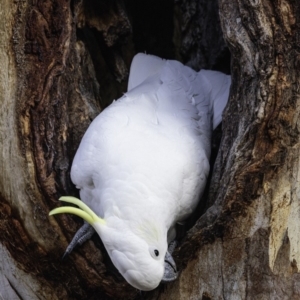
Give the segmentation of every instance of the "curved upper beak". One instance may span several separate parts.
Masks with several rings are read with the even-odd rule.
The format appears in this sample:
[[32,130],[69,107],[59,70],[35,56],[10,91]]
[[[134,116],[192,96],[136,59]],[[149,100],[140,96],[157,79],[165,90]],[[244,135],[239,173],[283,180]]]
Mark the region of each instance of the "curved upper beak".
[[165,264],[164,262],[165,267],[164,274],[162,280],[162,282],[168,282],[172,281],[176,279],[178,274],[177,271],[176,264],[173,258],[169,252],[170,251],[167,251],[165,257]]

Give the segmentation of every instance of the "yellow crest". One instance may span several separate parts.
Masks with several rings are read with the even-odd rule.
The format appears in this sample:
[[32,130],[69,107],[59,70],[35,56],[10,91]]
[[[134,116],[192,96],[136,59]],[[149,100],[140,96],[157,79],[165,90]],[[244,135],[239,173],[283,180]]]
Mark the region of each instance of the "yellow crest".
[[57,208],[54,209],[49,212],[49,215],[53,215],[63,213],[68,213],[76,215],[82,218],[91,225],[92,225],[97,222],[104,224],[106,223],[105,220],[97,216],[85,203],[78,199],[74,197],[70,196],[66,196],[59,198],[59,200],[77,205],[80,208],[77,208],[69,206],[65,206]]

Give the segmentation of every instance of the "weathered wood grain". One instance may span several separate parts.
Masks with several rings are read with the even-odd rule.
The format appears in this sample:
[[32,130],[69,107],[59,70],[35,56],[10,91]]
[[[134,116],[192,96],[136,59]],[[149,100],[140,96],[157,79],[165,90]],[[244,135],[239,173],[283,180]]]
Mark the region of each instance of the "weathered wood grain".
[[[299,155],[300,10],[300,4],[295,0],[270,1],[242,0],[197,1],[193,0],[166,1],[151,8],[141,1],[138,5],[133,1],[78,0],[14,1],[3,0],[0,4],[0,196],[0,297],[22,299],[204,299],[300,299],[299,270],[300,250]],[[114,99],[125,91],[129,65],[135,51],[140,49],[168,58],[176,58],[195,68],[211,68],[229,72],[230,53],[233,82],[230,100],[224,115],[222,139],[209,190],[201,208],[204,213],[183,239],[174,255],[181,272],[178,280],[151,293],[141,294],[129,286],[117,273],[111,264],[98,236],[78,249],[65,261],[60,261],[61,256],[81,221],[68,215],[49,218],[48,211],[58,205],[57,199],[60,195],[77,193],[69,178],[70,165],[81,138],[93,118]]]

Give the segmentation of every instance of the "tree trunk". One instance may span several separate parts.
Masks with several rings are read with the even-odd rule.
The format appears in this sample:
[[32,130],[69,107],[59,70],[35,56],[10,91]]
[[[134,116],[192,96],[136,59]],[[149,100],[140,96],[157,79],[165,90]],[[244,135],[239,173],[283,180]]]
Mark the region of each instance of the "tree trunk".
[[126,89],[129,65],[136,51],[144,51],[170,59],[176,58],[196,69],[207,68],[228,71],[229,52],[223,40],[219,22],[217,1],[194,0],[166,1],[100,0],[74,0],[18,1],[2,0],[0,26],[0,142],[2,151],[0,157],[0,225],[0,296],[4,299],[136,299],[143,298],[154,299],[300,299],[298,264],[300,259],[300,206],[296,196],[300,194],[299,179],[299,146],[300,18],[300,3],[295,0],[219,0],[220,19],[225,39],[232,55],[231,70],[233,81],[230,100],[224,115],[222,139],[209,190],[198,212],[205,211],[183,239],[174,255],[181,273],[177,281],[142,296],[118,275],[97,236],[72,253],[68,259],[61,261],[62,254],[81,222],[70,215],[48,216],[48,211],[58,205],[57,200],[61,195],[78,195],[69,178],[70,165],[81,138],[93,118],[114,99],[119,97]]
[[182,271],[179,280],[168,286],[163,293],[157,294],[151,299],[300,299],[299,270],[300,259],[299,148],[299,135],[300,39],[300,1],[220,0],[220,17],[224,34],[232,55],[232,84],[230,100],[223,118],[223,136],[211,184],[208,202],[209,208],[190,231],[177,252],[177,259],[181,264]]

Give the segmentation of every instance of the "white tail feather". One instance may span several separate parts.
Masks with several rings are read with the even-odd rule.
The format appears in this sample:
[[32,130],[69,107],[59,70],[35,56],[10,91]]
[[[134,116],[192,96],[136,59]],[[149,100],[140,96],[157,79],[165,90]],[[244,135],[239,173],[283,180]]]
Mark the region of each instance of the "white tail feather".
[[129,91],[140,84],[149,77],[153,76],[154,75],[160,71],[166,62],[166,60],[160,58],[152,55],[142,54],[144,53],[140,53],[136,55],[135,56],[131,64],[127,91]]
[[217,71],[205,70],[201,70],[198,74],[203,76],[203,80],[206,80],[205,88],[207,89],[206,93],[210,93],[210,98],[211,108],[213,111],[213,130],[221,123],[222,119],[222,114],[225,107],[227,103],[229,95],[231,83],[231,76],[222,73]]
[[[231,82],[231,78],[230,76],[217,71],[206,70],[202,70],[197,74],[201,81],[196,81],[192,83],[194,89],[197,90],[201,87],[203,93],[209,97],[212,113],[213,111],[213,130],[222,122],[222,114],[228,100]],[[128,86],[128,91],[134,88],[150,77],[160,72],[165,65],[167,61],[156,56],[139,53],[134,57],[131,65]],[[187,75],[181,77],[184,79],[189,78],[192,70],[189,71],[186,67],[180,67],[179,62],[168,61],[170,64],[174,64],[176,68]],[[182,83],[183,87],[184,83]]]

